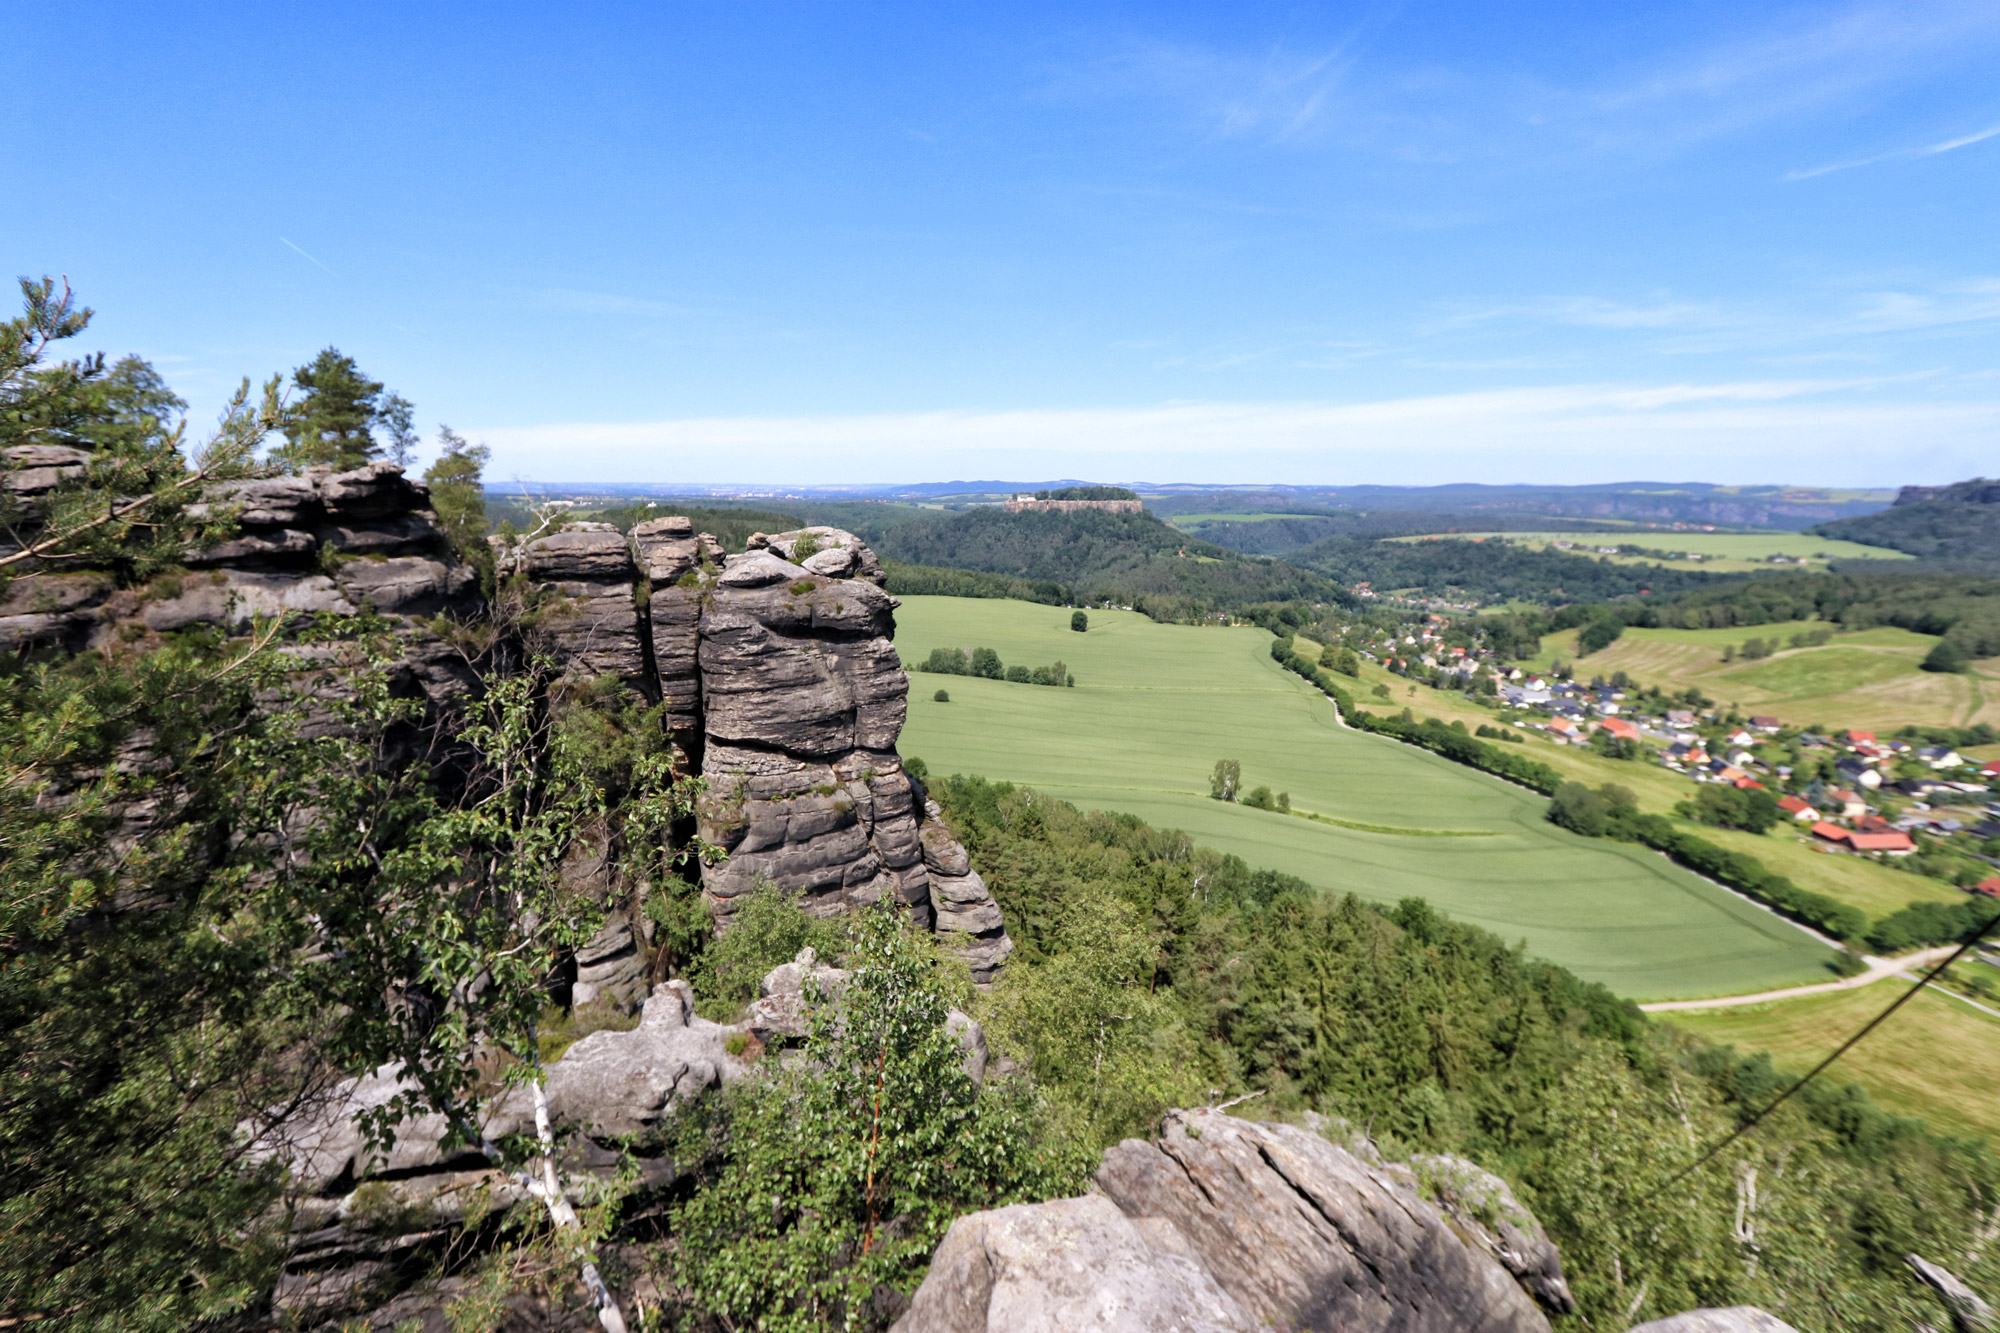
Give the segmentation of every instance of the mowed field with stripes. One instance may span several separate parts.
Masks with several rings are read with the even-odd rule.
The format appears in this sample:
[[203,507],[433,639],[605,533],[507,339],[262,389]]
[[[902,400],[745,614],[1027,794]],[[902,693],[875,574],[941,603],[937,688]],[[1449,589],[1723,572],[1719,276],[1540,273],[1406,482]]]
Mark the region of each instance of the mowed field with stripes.
[[[1827,979],[1830,952],[1802,931],[1638,846],[1572,835],[1545,821],[1546,798],[1394,741],[1341,728],[1329,701],[1269,659],[1270,635],[1260,630],[1164,626],[1135,613],[1092,610],[1087,634],[1070,631],[1068,609],[1006,601],[912,596],[898,612],[897,646],[906,662],[922,661],[934,647],[994,648],[1007,666],[1044,666],[1060,658],[1081,683],[1062,688],[912,672],[910,714],[900,747],[940,774],[963,773],[1026,784],[1082,807],[1130,812],[1157,826],[1184,829],[1202,843],[1319,886],[1387,902],[1414,895],[1634,999],[1677,998],[1742,992]],[[1244,785],[1288,792],[1294,808],[1340,824],[1217,802],[1207,797],[1209,771],[1222,758],[1241,762]]]

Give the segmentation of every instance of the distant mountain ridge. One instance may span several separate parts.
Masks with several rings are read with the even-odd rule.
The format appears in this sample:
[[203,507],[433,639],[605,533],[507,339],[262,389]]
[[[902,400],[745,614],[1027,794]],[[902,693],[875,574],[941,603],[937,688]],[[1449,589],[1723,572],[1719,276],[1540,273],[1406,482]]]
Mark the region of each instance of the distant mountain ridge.
[[[1484,516],[1511,515],[1580,520],[1611,520],[1793,530],[1885,509],[1893,498],[1889,491],[1770,485],[1743,486],[1638,481],[1621,483],[1496,485],[1459,483],[1428,486],[1236,485],[1124,482],[1159,515],[1345,510],[1390,510]],[[1087,487],[1093,482],[1063,479],[1013,482],[997,480],[809,486],[674,486],[644,483],[516,483],[488,488],[494,495],[522,493],[667,496],[772,501],[890,500],[961,507],[998,503],[1014,493]]]

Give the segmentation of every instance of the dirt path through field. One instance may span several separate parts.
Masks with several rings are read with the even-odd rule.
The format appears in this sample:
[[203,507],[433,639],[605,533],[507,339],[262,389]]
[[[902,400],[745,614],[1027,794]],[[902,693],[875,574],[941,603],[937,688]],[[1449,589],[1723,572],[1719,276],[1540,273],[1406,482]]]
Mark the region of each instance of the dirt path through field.
[[1691,1000],[1646,1003],[1639,1006],[1644,1012],[1665,1012],[1735,1007],[1822,993],[1852,989],[1905,973],[1910,969],[1927,967],[1948,957],[1957,946],[1944,945],[1891,959],[1867,957],[1868,969],[1861,974],[1832,982],[1740,995]]

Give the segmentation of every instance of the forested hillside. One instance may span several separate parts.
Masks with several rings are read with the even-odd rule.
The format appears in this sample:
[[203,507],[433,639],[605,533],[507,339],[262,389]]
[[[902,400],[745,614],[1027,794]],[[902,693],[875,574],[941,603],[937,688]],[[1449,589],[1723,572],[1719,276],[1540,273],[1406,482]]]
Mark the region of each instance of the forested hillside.
[[[1020,963],[995,998],[990,1027],[1001,1049],[1032,1068],[1059,1121],[1098,1145],[1145,1129],[1161,1107],[1239,1089],[1260,1090],[1259,1117],[1318,1110],[1364,1126],[1393,1153],[1456,1151],[1503,1170],[1556,1239],[1587,1319],[1608,1326],[1695,1305],[1760,1304],[1807,1329],[1882,1329],[1919,1312],[1900,1262],[1908,1252],[1964,1254],[2000,1184],[2000,1166],[1984,1147],[1934,1136],[1917,1123],[1886,1115],[1837,1077],[1815,1085],[1716,1161],[1677,1179],[1698,1153],[1771,1099],[1786,1083],[1765,1058],[1714,1048],[1647,1019],[1629,1004],[1410,899],[1391,910],[1319,893],[1125,816],[1084,813],[1026,790],[955,775],[932,786],[1021,940]],[[1756,1264],[1743,1262],[1745,1227],[1755,1239]],[[1993,1259],[1975,1245],[1981,1284]]]
[[1346,583],[1367,581],[1379,592],[1412,587],[1433,595],[1462,595],[1485,601],[1521,600],[1546,604],[1604,600],[1697,587],[1717,581],[1717,576],[1699,572],[1622,564],[1591,556],[1530,549],[1510,543],[1444,539],[1404,543],[1336,535],[1290,554],[1292,561]]
[[2000,569],[2000,481],[1975,479],[1941,487],[1907,487],[1893,506],[1881,512],[1825,523],[1811,530],[1821,535],[1886,547],[1932,561]]
[[1876,573],[1839,572],[1824,574],[1777,575],[1692,589],[1671,597],[1618,605],[1612,613],[1627,625],[1708,628],[1755,625],[1816,618],[1859,630],[1882,624],[1946,637],[1974,658],[2000,654],[2000,576],[1886,572]]
[[958,515],[903,522],[882,533],[880,549],[884,557],[909,565],[960,569],[1063,585],[1075,601],[1124,603],[1162,620],[1197,620],[1259,602],[1295,599],[1322,602],[1349,602],[1350,594],[1336,582],[1288,564],[1259,560],[1192,538],[1148,514],[1004,512],[982,509]]

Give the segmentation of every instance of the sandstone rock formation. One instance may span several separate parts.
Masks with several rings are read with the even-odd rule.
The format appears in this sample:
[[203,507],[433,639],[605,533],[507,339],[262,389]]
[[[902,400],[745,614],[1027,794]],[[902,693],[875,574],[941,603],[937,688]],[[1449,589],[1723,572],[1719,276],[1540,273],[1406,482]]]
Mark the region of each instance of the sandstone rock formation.
[[[1492,1236],[1509,1227],[1526,1252],[1516,1264],[1503,1263],[1486,1239],[1468,1243],[1454,1213],[1423,1198],[1410,1174],[1372,1165],[1306,1128],[1237,1120],[1218,1111],[1170,1111],[1157,1142],[1128,1140],[1106,1153],[1091,1196],[973,1214],[954,1222],[896,1333],[1033,1333],[1089,1327],[1136,1333],[1173,1329],[1254,1330],[1548,1330],[1544,1309],[1574,1310],[1554,1249],[1508,1194],[1508,1217],[1479,1219]],[[1461,1171],[1448,1209],[1485,1211],[1494,1205],[1488,1186]]]
[[[355,1121],[356,1113],[384,1104],[403,1087],[395,1069],[337,1086],[308,1114],[295,1118],[258,1145],[259,1154],[284,1159],[299,1196],[294,1200],[290,1252],[276,1296],[278,1310],[295,1313],[348,1309],[415,1279],[468,1227],[496,1227],[510,1209],[528,1198],[523,1182],[493,1167],[476,1149],[445,1149],[448,1126],[435,1115],[404,1122],[388,1152],[372,1151]],[[745,1030],[698,1017],[686,981],[656,986],[635,1029],[596,1032],[578,1041],[546,1070],[546,1097],[554,1122],[577,1133],[566,1142],[564,1169],[570,1176],[609,1175],[621,1165],[618,1143],[637,1143],[641,1187],[663,1187],[679,1170],[653,1146],[659,1125],[693,1098],[745,1076],[750,1065],[728,1051],[729,1037]],[[492,1105],[476,1130],[490,1140],[534,1130],[531,1095],[518,1087]]]
[[[472,670],[420,622],[442,611],[469,611],[478,604],[475,572],[454,558],[422,486],[408,481],[393,464],[377,463],[344,473],[316,467],[301,475],[235,483],[219,489],[204,508],[235,511],[241,532],[233,539],[183,557],[189,573],[158,578],[147,588],[116,590],[105,574],[38,572],[12,580],[0,600],[0,651],[45,645],[74,650],[119,637],[176,631],[196,624],[243,628],[256,616],[286,613],[303,622],[319,616],[354,616],[364,607],[391,618],[413,677],[433,699],[459,696],[478,687]],[[6,474],[10,487],[44,468]]]
[[[574,679],[613,676],[666,707],[667,722],[689,767],[707,781],[697,812],[699,835],[728,854],[703,870],[703,894],[719,926],[726,928],[743,895],[764,883],[798,896],[806,911],[828,916],[893,897],[919,925],[960,938],[976,982],[993,981],[1013,948],[992,895],[901,764],[895,746],[906,714],[908,681],[893,648],[894,608],[876,555],[853,534],[825,526],[754,537],[733,557],[684,517],[664,516],[637,524],[629,541],[607,525],[583,524],[498,551],[501,573],[522,575],[534,588],[531,649],[550,653]],[[620,972],[579,958],[578,997],[609,995],[628,1004],[641,984],[637,962]],[[609,936],[592,950],[610,959],[625,946]],[[637,941],[642,923],[625,918],[623,941]]]
[[[962,863],[963,852],[919,795],[893,748],[906,715],[908,680],[892,647],[895,601],[880,589],[880,564],[860,540],[834,528],[812,528],[753,539],[749,551],[730,557],[708,593],[697,630],[703,726],[702,771],[708,785],[699,809],[701,835],[730,853],[726,861],[705,869],[704,893],[719,922],[726,924],[741,896],[762,881],[799,895],[809,912],[833,915],[892,896],[923,926],[965,933],[975,981],[991,981],[1012,949],[989,891]],[[939,877],[934,895],[933,862],[955,868]],[[804,564],[784,558],[802,550]]]
[[[509,1210],[530,1198],[521,1180],[495,1168],[475,1147],[446,1148],[449,1126],[435,1114],[403,1122],[387,1151],[371,1148],[354,1117],[406,1090],[396,1068],[384,1068],[365,1078],[348,1080],[257,1143],[256,1156],[284,1160],[295,1188],[290,1255],[277,1295],[278,1309],[296,1314],[354,1309],[413,1280],[468,1226],[497,1227]],[[642,1191],[671,1185],[681,1169],[662,1152],[660,1129],[695,1098],[751,1075],[758,1048],[741,1042],[733,1055],[731,1037],[758,1036],[773,1045],[804,1035],[809,979],[821,995],[837,996],[850,974],[821,964],[809,949],[762,978],[762,999],[741,1023],[720,1024],[698,1016],[687,981],[677,980],[654,986],[635,1029],[595,1031],[572,1044],[544,1073],[551,1121],[566,1133],[563,1168],[571,1177],[612,1174],[624,1164],[619,1148],[633,1149]],[[494,1142],[509,1134],[534,1133],[532,1095],[519,1086],[487,1106],[485,1119],[471,1130]],[[966,1052],[966,1070],[976,1081],[985,1074],[986,1043],[978,1024],[954,1008],[945,1023]]]

